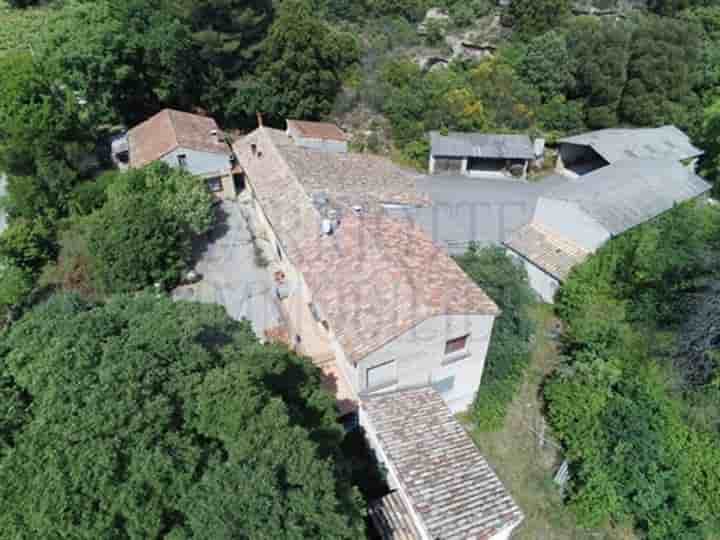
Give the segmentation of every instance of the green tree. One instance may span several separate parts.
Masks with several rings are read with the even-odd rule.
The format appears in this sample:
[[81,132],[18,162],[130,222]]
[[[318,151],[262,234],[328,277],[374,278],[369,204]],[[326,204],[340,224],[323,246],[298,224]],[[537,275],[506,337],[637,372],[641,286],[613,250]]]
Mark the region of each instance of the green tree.
[[535,124],[537,111],[540,104],[540,98],[537,89],[528,84],[519,77],[513,66],[499,58],[491,58],[484,61],[469,71],[468,75],[470,83],[475,92],[487,107],[491,125],[496,129],[507,130],[528,130]]
[[262,58],[255,74],[265,89],[271,90],[274,97],[271,103],[274,109],[267,111],[244,111],[248,116],[257,112],[267,112],[277,120],[290,117],[305,118],[318,118],[329,112],[341,86],[343,71],[359,58],[359,48],[354,36],[338,30],[315,18],[308,0],[287,0],[279,6],[277,16],[264,43]]
[[[8,260],[0,260],[0,314],[6,321],[12,319],[20,307],[27,302],[34,285],[33,275],[30,272],[17,266]],[[0,439],[2,438],[2,429],[0,426]],[[2,443],[0,440],[0,449],[2,448]]]
[[153,201],[157,206],[160,214],[187,232],[196,235],[204,234],[210,229],[213,220],[212,205],[214,200],[202,179],[182,169],[173,168],[162,162],[157,162],[140,169],[112,173],[114,177],[104,180],[107,184],[107,196],[109,201],[116,202],[126,197],[143,196]]
[[203,65],[207,64],[219,68],[226,79],[233,80],[241,76],[244,72],[252,69],[258,56],[261,43],[272,21],[272,0],[181,0],[172,4],[182,19],[189,21],[192,32],[192,38]]
[[282,346],[259,344],[248,323],[232,322],[221,308],[173,301],[151,295],[120,296],[103,305],[88,305],[71,296],[56,296],[15,324],[0,346],[0,497],[3,501],[0,535],[5,538],[162,538],[185,539],[276,538],[362,539],[364,526],[358,492],[350,485],[340,449],[342,429],[334,420],[333,398],[320,387],[320,371]]
[[536,301],[535,296],[529,285],[526,270],[514,261],[500,248],[479,248],[472,246],[465,254],[455,259],[461,267],[500,307],[501,315],[495,320],[482,383],[473,406],[474,417],[482,429],[498,429],[502,427],[506,412],[520,384],[530,356],[529,340],[534,330],[529,311]]
[[574,79],[572,71],[572,63],[565,36],[561,33],[553,30],[532,39],[529,43],[520,63],[518,72],[524,79],[538,90],[545,103],[555,96],[565,96],[574,85]]
[[12,222],[3,232],[0,236],[0,256],[4,257],[9,263],[31,274],[36,274],[54,257],[56,249],[54,233],[42,219],[29,220],[21,219]]
[[142,195],[134,194],[110,202],[92,217],[88,237],[88,248],[93,260],[93,267],[100,282],[107,292],[121,292],[138,290],[157,283],[168,287],[178,281],[190,255],[190,239],[187,235],[187,231],[178,225],[174,220],[160,212],[157,203]]
[[47,65],[51,66],[63,84],[83,101],[85,114],[90,116],[95,125],[123,122],[133,125],[164,106],[188,107],[198,93],[198,75],[204,71],[194,63],[193,48],[194,44],[189,24],[174,15],[163,0],[124,0],[116,3],[101,0],[96,2],[69,1],[61,10],[54,11],[43,36],[39,54]]
[[584,101],[587,126],[593,128],[615,127],[618,123],[618,109],[627,77],[628,53],[631,34],[624,23],[609,22],[588,17],[576,17],[570,20],[567,37],[568,48],[571,58],[575,81],[575,91],[570,93],[569,97]]
[[700,139],[700,144],[705,152],[701,160],[701,169],[704,176],[710,180],[716,182],[716,188],[713,190],[717,192],[717,181],[719,177],[720,169],[720,98],[705,109],[703,117]]
[[700,44],[701,28],[679,20],[649,16],[640,19],[638,25],[633,34],[628,65],[628,76],[622,99],[621,110],[624,119],[635,125],[648,125],[675,124],[685,127],[693,122],[692,115],[699,105],[699,100],[693,89],[699,78],[701,43]]
[[540,34],[549,30],[555,27],[560,23],[570,14],[570,4],[569,0],[513,0],[510,5],[510,15],[512,16],[514,28],[520,32],[526,34]]

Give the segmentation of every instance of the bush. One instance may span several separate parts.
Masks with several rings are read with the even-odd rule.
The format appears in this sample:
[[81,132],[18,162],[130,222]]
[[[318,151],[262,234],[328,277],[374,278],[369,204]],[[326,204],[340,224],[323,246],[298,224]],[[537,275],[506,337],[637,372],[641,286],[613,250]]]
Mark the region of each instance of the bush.
[[0,237],[0,256],[4,257],[9,263],[30,274],[37,275],[43,267],[47,263],[55,257],[57,250],[54,233],[44,220],[40,219],[31,220],[19,219],[14,221],[5,229]]
[[14,265],[8,261],[0,261],[0,316],[7,321],[14,318],[20,307],[27,303],[29,296],[32,291],[34,284],[33,276],[27,271]]
[[185,228],[179,227],[177,222],[161,213],[156,202],[146,196],[138,194],[109,202],[103,209],[93,216],[89,226],[88,247],[99,282],[107,293],[136,291],[157,283],[166,288],[178,282],[190,256],[190,239]]
[[534,330],[528,309],[535,303],[535,296],[529,285],[526,271],[506,254],[501,247],[479,248],[472,246],[465,254],[456,258],[459,265],[497,304],[503,312],[495,321],[489,348],[482,382],[473,406],[473,415],[480,428],[486,430],[501,429],[508,408],[520,384],[530,356],[529,341]]

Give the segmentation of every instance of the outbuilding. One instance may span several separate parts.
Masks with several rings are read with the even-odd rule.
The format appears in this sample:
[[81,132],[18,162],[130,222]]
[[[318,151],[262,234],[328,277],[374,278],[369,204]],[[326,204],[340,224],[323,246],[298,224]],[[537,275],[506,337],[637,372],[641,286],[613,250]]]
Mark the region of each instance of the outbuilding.
[[431,150],[428,169],[431,175],[461,175],[491,177],[504,177],[511,176],[525,179],[530,162],[536,158],[534,146],[529,136],[514,134],[496,134],[449,132],[446,134],[435,131],[430,133]]

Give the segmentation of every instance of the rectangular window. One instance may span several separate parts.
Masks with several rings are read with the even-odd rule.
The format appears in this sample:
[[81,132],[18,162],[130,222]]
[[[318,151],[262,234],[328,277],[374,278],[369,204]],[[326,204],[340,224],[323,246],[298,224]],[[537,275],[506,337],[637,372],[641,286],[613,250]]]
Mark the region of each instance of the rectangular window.
[[389,361],[371,368],[367,369],[367,388],[370,390],[375,390],[391,386],[397,384],[397,370],[395,360]]
[[321,318],[319,313],[315,304],[311,302],[311,303],[308,304],[309,309],[315,321],[320,322]]
[[434,382],[433,381],[432,385],[439,393],[443,395],[449,393],[453,389],[454,385],[454,375]]
[[187,169],[187,158],[186,154],[177,154],[177,156],[178,166],[183,169]]
[[212,192],[217,192],[222,191],[223,188],[221,179],[219,177],[215,177],[207,180],[208,189]]
[[447,341],[445,347],[445,356],[458,354],[466,351],[469,338],[469,334],[456,338]]

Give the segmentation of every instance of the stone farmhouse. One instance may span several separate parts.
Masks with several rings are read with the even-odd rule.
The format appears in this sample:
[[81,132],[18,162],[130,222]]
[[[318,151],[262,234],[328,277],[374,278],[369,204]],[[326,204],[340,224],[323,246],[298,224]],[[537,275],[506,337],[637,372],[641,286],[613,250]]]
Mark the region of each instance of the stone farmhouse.
[[[386,205],[428,205],[430,200],[415,189],[416,173],[401,168],[382,158],[310,146],[299,140],[290,123],[287,132],[261,126],[233,144],[255,206],[257,235],[265,235],[275,251],[271,265],[289,330],[289,343],[323,370],[328,386],[336,393],[339,416],[358,419],[390,475],[392,494],[373,504],[373,515],[385,538],[437,539],[468,538],[506,539],[522,519],[522,514],[452,414],[467,409],[479,387],[497,306],[417,224],[383,215]],[[305,133],[332,133],[328,124],[306,125]],[[428,448],[435,448],[436,459],[428,459]]]
[[120,163],[126,163],[132,168],[138,168],[156,161],[162,161],[171,166],[183,168],[203,179],[211,192],[221,199],[231,199],[237,195],[237,182],[241,182],[241,171],[237,165],[231,149],[214,119],[205,116],[169,109],[165,109],[129,130],[126,136],[113,142],[114,160]]

